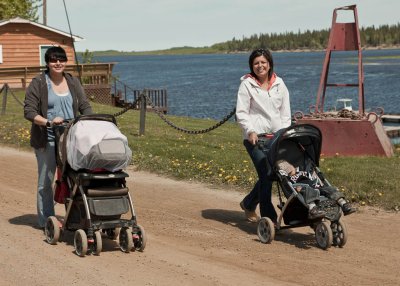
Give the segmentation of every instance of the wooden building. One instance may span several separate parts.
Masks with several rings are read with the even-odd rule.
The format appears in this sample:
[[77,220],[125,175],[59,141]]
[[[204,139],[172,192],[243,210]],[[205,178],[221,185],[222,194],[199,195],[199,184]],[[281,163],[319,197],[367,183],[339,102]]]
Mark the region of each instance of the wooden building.
[[81,41],[83,38],[76,36],[71,37],[68,33],[34,22],[17,17],[12,19],[0,21],[0,68],[35,66],[45,66],[44,55],[49,47],[56,45],[63,47],[66,51],[68,59],[69,59],[68,64],[75,64],[75,59],[72,41]]
[[66,71],[76,76],[81,76],[87,95],[93,100],[106,103],[111,103],[110,87],[110,80],[114,63],[76,64],[73,42],[83,40],[83,38],[76,36],[72,36],[68,33],[50,27],[42,24],[17,17],[12,19],[4,20],[0,20],[0,88],[5,84],[12,88],[20,88],[25,89],[32,79],[35,76],[45,69],[45,64],[44,55],[48,48],[54,46],[60,46],[65,49],[68,59]]

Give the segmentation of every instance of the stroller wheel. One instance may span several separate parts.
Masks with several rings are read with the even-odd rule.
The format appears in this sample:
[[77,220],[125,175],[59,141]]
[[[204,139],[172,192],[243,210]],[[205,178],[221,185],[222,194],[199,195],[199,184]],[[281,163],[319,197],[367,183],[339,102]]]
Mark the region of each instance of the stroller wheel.
[[348,234],[346,226],[342,220],[343,219],[339,219],[339,221],[331,223],[331,227],[333,235],[333,246],[337,246],[341,248],[346,244],[347,240]]
[[83,257],[86,255],[88,248],[88,243],[87,236],[84,230],[80,229],[77,229],[74,236],[74,241],[75,251],[77,255]]
[[146,245],[147,241],[147,236],[144,229],[141,225],[137,225],[133,227],[132,236],[133,238],[134,250],[141,251],[143,251]]
[[267,217],[262,217],[258,223],[257,232],[259,238],[262,243],[269,243],[274,239],[275,233],[275,228],[273,223],[271,219]]
[[132,233],[131,229],[127,227],[122,227],[124,228],[121,228],[119,236],[119,243],[120,249],[124,252],[129,253],[133,247],[133,242]]
[[100,254],[102,250],[102,241],[101,232],[99,231],[95,231],[94,234],[94,241],[92,250],[94,255],[100,255]]
[[54,216],[49,216],[46,222],[45,228],[45,232],[46,240],[49,244],[54,245],[59,241],[60,235],[60,230],[59,223],[56,217]]
[[332,246],[333,236],[331,228],[329,222],[325,221],[322,221],[316,225],[315,233],[316,241],[319,247],[325,250]]

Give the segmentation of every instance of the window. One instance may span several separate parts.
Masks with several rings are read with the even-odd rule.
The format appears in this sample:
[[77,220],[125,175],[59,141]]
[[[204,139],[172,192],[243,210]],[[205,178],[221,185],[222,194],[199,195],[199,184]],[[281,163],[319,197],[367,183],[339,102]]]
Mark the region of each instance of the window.
[[3,58],[2,45],[0,45],[0,64],[4,63],[3,62]]
[[45,66],[46,65],[45,60],[45,54],[48,48],[53,47],[53,45],[41,45],[40,48],[40,64],[41,66]]

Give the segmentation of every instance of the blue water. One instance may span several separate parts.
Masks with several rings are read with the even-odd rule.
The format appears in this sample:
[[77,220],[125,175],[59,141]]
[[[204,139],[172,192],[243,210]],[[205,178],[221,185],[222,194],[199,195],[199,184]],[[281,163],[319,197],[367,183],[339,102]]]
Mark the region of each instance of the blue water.
[[[221,119],[235,107],[237,90],[240,83],[240,77],[248,71],[248,54],[177,55],[143,56],[111,56],[94,58],[98,62],[115,62],[113,73],[123,82],[135,89],[154,88],[166,88],[168,93],[168,114],[201,118]],[[363,52],[365,99],[365,107],[367,111],[373,111],[378,107],[383,107],[386,114],[393,113],[400,113],[400,50],[372,50]],[[275,72],[284,79],[290,93],[292,114],[297,111],[308,113],[310,105],[315,105],[325,53],[321,52],[297,52],[274,53]],[[329,73],[328,82],[335,83],[358,83],[358,75],[357,54],[352,52],[337,52],[332,55]],[[358,109],[358,88],[352,87],[328,88],[325,97],[325,110],[335,108],[337,98],[353,98],[353,109]]]

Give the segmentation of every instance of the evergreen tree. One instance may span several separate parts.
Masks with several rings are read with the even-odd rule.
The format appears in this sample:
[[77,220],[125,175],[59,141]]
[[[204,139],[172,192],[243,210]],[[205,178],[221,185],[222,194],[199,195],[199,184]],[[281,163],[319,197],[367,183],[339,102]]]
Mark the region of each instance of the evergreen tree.
[[16,17],[20,17],[29,20],[34,21],[38,21],[38,8],[42,5],[40,0],[0,0],[0,20],[4,20],[9,19]]

